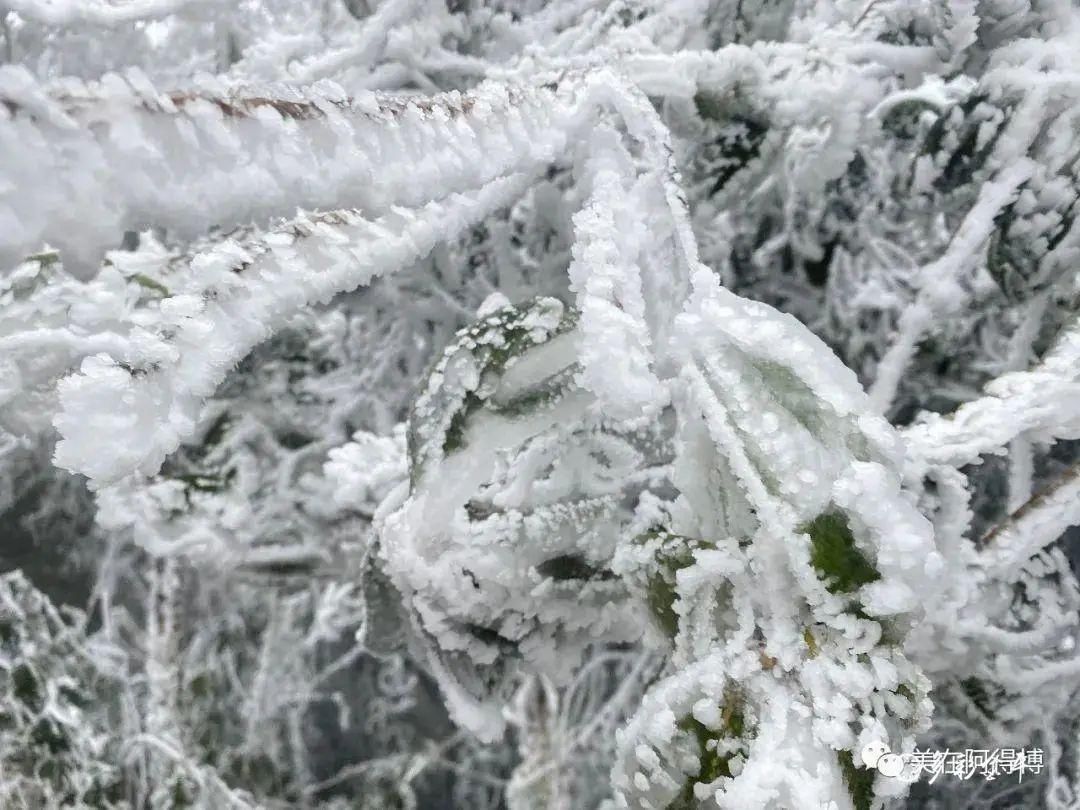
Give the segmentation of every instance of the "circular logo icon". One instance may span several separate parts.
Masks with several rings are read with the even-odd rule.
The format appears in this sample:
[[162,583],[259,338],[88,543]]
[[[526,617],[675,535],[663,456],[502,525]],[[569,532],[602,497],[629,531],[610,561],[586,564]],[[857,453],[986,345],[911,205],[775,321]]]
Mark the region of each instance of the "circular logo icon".
[[872,769],[876,769],[882,757],[890,751],[889,746],[877,740],[866,745],[862,750],[861,755],[861,759],[866,768]]
[[905,764],[904,759],[899,755],[891,753],[885,753],[877,760],[877,770],[883,775],[887,777],[894,778],[899,777],[904,770]]
[[884,776],[891,778],[899,778],[909,782],[918,781],[920,770],[911,760],[911,756],[892,753],[888,745],[879,741],[875,741],[868,744],[862,749],[860,757],[862,762],[867,768],[876,770]]

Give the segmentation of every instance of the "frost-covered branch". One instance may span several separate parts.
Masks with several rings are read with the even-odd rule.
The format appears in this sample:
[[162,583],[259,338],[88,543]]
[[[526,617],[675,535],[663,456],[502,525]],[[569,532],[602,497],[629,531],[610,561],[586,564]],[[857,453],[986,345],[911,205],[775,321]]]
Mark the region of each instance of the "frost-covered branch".
[[24,19],[45,25],[59,27],[69,27],[85,24],[106,27],[117,27],[138,21],[163,17],[185,11],[193,7],[221,2],[221,0],[3,0],[0,9],[6,8],[17,13]]
[[423,4],[420,0],[389,0],[379,4],[375,11],[363,21],[363,25],[350,44],[312,57],[290,68],[290,77],[299,83],[309,83],[331,76],[346,67],[367,67],[374,63],[385,48],[390,30],[418,12]]
[[1080,525],[1080,468],[1074,468],[1047,491],[1030,500],[982,539],[981,544],[985,549],[982,555],[990,575],[1000,577],[1017,568],[1059,539],[1069,527]]
[[[155,472],[168,453],[194,432],[202,403],[234,364],[302,305],[327,300],[337,292],[354,288],[423,257],[440,240],[448,238],[520,194],[529,178],[512,174],[488,184],[474,194],[455,194],[417,209],[397,208],[388,215],[369,221],[357,211],[343,211],[300,218],[253,240],[227,242],[189,258],[158,308],[158,321],[149,330],[135,326],[125,356],[94,355],[84,360],[78,373],[60,384],[60,412],[54,421],[63,438],[57,445],[56,462],[104,484],[132,471]],[[129,402],[130,410],[118,420],[99,410],[99,418],[86,418],[101,405],[119,398]],[[97,448],[103,436],[109,435],[117,452],[104,457]]]
[[92,274],[104,249],[117,243],[119,233],[153,224],[190,239],[214,226],[226,229],[245,222],[289,215],[297,209],[359,208],[372,217],[384,214],[394,205],[415,206],[554,159],[562,152],[572,116],[577,113],[573,90],[565,97],[542,85],[516,87],[488,84],[468,94],[452,93],[430,99],[346,96],[331,86],[302,92],[282,87],[242,95],[215,84],[188,92],[160,93],[138,74],[91,84],[69,82],[45,91],[23,70],[0,69],[0,172],[4,235],[0,243],[0,263],[11,264],[46,241],[61,248],[69,268]]
[[1022,183],[1032,175],[1033,163],[1022,159],[1003,169],[999,176],[982,187],[979,199],[965,219],[942,257],[919,271],[917,283],[918,289],[916,300],[902,314],[894,342],[880,362],[870,393],[876,406],[884,413],[891,405],[899,382],[906,370],[919,343],[935,321],[948,315],[963,305],[965,297],[957,282],[961,272],[978,260],[979,251],[993,232],[998,214],[1015,194]]
[[998,452],[1017,436],[1025,434],[1037,442],[1080,437],[1080,413],[1076,406],[1080,392],[1080,322],[1074,318],[1038,366],[1029,371],[1005,373],[986,386],[986,395],[965,404],[949,415],[929,414],[905,430],[905,436],[915,456],[931,464],[946,464],[958,467],[975,462],[981,454]]

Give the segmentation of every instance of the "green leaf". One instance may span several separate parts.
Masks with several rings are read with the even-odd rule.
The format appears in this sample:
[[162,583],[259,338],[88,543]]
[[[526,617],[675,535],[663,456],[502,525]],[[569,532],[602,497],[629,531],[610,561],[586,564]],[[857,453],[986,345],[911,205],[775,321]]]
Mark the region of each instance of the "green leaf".
[[880,579],[880,574],[856,546],[846,517],[842,513],[827,512],[798,528],[799,532],[809,534],[811,541],[811,561],[831,593],[850,593],[864,585]]
[[651,613],[660,627],[669,638],[674,638],[678,633],[679,614],[673,609],[678,597],[675,574],[680,570],[691,566],[695,561],[695,550],[716,548],[714,544],[671,533],[663,529],[653,529],[634,538],[636,543],[643,544],[659,539],[663,544],[655,554],[656,571],[648,577],[646,588],[646,601]]
[[613,576],[610,571],[601,570],[589,564],[582,554],[568,554],[549,559],[536,566],[537,572],[543,576],[559,581],[577,580],[608,579]]
[[163,284],[142,273],[137,273],[131,276],[131,279],[147,290],[157,294],[161,297],[171,297],[171,292]]
[[[483,409],[507,418],[523,417],[555,401],[573,386],[573,375],[564,369],[518,393],[516,397],[497,404],[489,396],[503,376],[522,356],[576,327],[577,314],[553,298],[539,298],[520,305],[509,305],[485,316],[458,332],[429,375],[427,384],[415,403],[409,421],[410,478],[415,485],[429,460],[463,451],[468,443],[468,431],[474,417]],[[457,359],[470,355],[477,372],[476,379],[463,383],[459,380],[448,381],[446,371]],[[538,320],[548,316],[547,327],[538,327]]]
[[678,724],[679,729],[692,735],[698,744],[699,754],[699,769],[696,775],[687,781],[679,795],[664,810],[695,810],[701,806],[694,794],[694,784],[711,784],[719,778],[732,778],[731,760],[738,755],[746,756],[746,749],[742,747],[728,753],[719,753],[715,746],[709,746],[710,742],[725,739],[745,740],[747,725],[740,700],[734,689],[728,689],[725,694],[725,705],[722,716],[720,729],[713,731],[692,716],[684,717]]
[[875,776],[875,771],[865,768],[859,768],[855,765],[852,752],[845,750],[838,753],[838,758],[843,777],[856,810],[871,810],[874,796],[873,787]]

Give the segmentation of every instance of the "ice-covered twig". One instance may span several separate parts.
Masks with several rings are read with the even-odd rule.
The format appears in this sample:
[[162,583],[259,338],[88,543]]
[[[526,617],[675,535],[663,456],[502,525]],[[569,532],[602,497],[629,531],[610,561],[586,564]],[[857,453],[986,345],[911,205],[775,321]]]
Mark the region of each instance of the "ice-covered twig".
[[142,75],[108,76],[99,83],[64,82],[45,89],[20,68],[0,68],[0,272],[47,241],[62,250],[67,268],[92,275],[105,248],[115,245],[123,231],[151,225],[168,228],[176,238],[195,238],[209,230],[291,215],[297,209],[360,208],[369,218],[384,214],[395,205],[416,206],[452,193],[475,189],[503,175],[555,160],[564,151],[568,127],[580,111],[579,82],[510,86],[489,82],[464,95],[456,92],[425,98],[367,95],[347,97],[334,86],[298,89],[280,86],[242,92],[214,83],[185,92],[159,93]]
[[965,404],[949,415],[929,414],[903,432],[913,456],[930,465],[941,464],[958,467],[976,462],[981,454],[999,452],[1018,435],[1024,434],[1037,441],[1080,438],[1080,409],[1075,405],[1080,399],[1080,319],[1074,319],[1039,365],[1029,371],[1003,374],[985,387],[986,395]]
[[[85,358],[79,372],[60,383],[61,409],[54,422],[64,438],[56,446],[56,463],[87,475],[100,485],[137,470],[153,474],[167,455],[194,431],[202,404],[233,365],[303,305],[321,301],[420,259],[439,241],[460,233],[466,227],[521,194],[529,177],[512,175],[493,181],[472,194],[454,194],[416,209],[400,208],[371,221],[354,210],[302,216],[269,233],[244,242],[228,240],[190,258],[190,264],[171,284],[173,295],[161,301],[158,319],[152,330],[133,328],[132,341],[141,350],[141,363],[126,366],[106,354]],[[109,403],[127,402],[126,410],[117,414]],[[102,440],[115,452],[101,453]]]
[[163,17],[185,11],[193,7],[216,3],[224,5],[223,0],[115,0],[3,0],[0,9],[7,8],[26,20],[54,27],[66,27],[89,24],[95,26],[112,28],[143,20]]
[[368,17],[364,19],[362,28],[347,46],[321,53],[291,67],[289,71],[290,78],[300,83],[308,83],[331,76],[347,67],[366,67],[372,65],[380,56],[385,48],[388,36],[392,28],[402,23],[418,10],[421,5],[420,0],[386,0]]
[[1022,565],[1044,548],[1059,539],[1066,529],[1080,524],[1080,467],[1074,467],[1047,491],[1030,500],[982,539],[986,569],[993,576],[1002,576]]
[[936,261],[922,268],[919,273],[917,299],[902,313],[894,342],[879,363],[876,377],[870,389],[871,401],[883,413],[891,406],[900,382],[920,342],[936,320],[958,310],[967,299],[958,283],[961,272],[980,260],[980,250],[996,227],[995,218],[1000,211],[1013,197],[1023,182],[1030,178],[1035,168],[1033,161],[1022,159],[1003,169],[996,178],[983,186],[978,199],[956,233],[944,254]]
[[[1049,292],[1038,295],[1023,308],[1021,319],[1010,341],[1009,354],[1006,360],[1006,371],[1019,371],[1028,367],[1030,354],[1049,301]],[[1010,512],[1016,510],[1031,497],[1034,472],[1034,454],[1032,444],[1025,436],[1019,435],[1009,443],[1009,492],[1008,508]]]

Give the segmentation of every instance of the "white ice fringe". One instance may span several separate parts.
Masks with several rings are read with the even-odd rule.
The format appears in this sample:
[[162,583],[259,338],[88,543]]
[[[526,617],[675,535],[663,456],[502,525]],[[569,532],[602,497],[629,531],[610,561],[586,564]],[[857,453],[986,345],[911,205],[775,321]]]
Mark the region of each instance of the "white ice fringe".
[[1054,346],[1037,366],[1031,370],[1006,373],[987,384],[984,396],[966,403],[949,415],[926,414],[915,424],[904,430],[904,436],[914,458],[928,465],[948,465],[958,467],[976,462],[982,454],[1001,452],[1016,436],[1024,435],[1035,441],[1080,438],[1080,337],[1080,320],[1075,319],[1063,331]]
[[301,307],[370,282],[374,277],[409,264],[426,255],[437,242],[454,235],[521,193],[527,182],[526,176],[514,175],[494,181],[475,193],[455,194],[417,209],[396,208],[385,216],[370,221],[355,210],[305,216],[250,242],[226,242],[194,257],[173,282],[172,295],[160,301],[159,319],[152,331],[135,327],[128,340],[139,350],[136,365],[122,364],[106,354],[84,359],[79,372],[60,382],[60,411],[53,422],[64,438],[56,445],[56,464],[87,474],[97,486],[136,471],[151,475],[183,439],[193,434],[203,401],[233,366]]
[[299,90],[281,86],[234,91],[215,82],[176,93],[159,92],[137,70],[90,84],[68,79],[46,89],[21,68],[3,67],[0,78],[0,273],[45,242],[61,248],[68,268],[90,276],[106,248],[114,246],[123,231],[154,225],[191,239],[213,227],[222,228],[289,215],[298,209],[356,208],[372,219],[399,205],[413,207],[453,194],[476,189],[504,175],[553,161],[563,150],[572,107],[551,88],[486,84],[467,94],[452,92],[428,99],[346,95],[332,83]]

